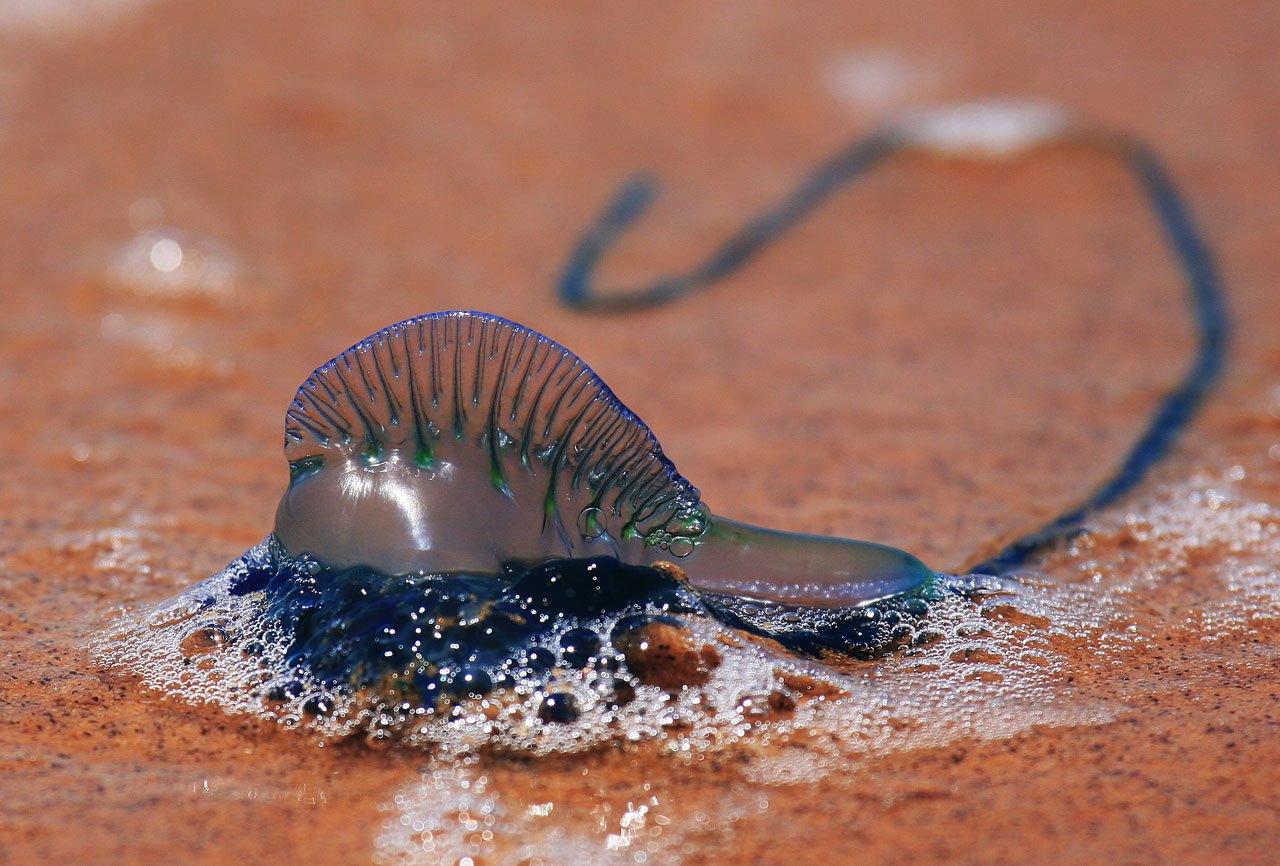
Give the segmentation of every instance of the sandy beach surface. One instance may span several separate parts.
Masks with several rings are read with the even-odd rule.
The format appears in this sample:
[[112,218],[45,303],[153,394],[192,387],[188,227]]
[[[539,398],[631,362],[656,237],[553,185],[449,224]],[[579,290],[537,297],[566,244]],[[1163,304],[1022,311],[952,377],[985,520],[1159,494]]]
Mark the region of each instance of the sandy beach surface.
[[[1280,245],[1280,7],[1273,3],[947,3],[547,5],[530,14],[443,4],[48,1],[0,6],[0,863],[813,864],[1254,864],[1274,862],[1280,839]],[[211,575],[267,534],[288,470],[280,452],[284,409],[311,369],[389,322],[441,309],[487,309],[538,329],[577,351],[657,433],[669,455],[717,511],[772,527],[884,541],[952,572],[1085,495],[1124,452],[1194,349],[1182,279],[1129,175],[1104,154],[1058,145],[999,162],[903,154],[836,198],[735,276],[680,304],[629,315],[579,315],[559,305],[552,288],[576,236],[621,181],[642,168],[662,179],[663,196],[602,267],[609,285],[631,285],[689,264],[841,145],[910,107],[995,96],[1043,98],[1150,142],[1165,158],[1219,257],[1235,327],[1228,375],[1174,453],[1136,493],[1092,520],[1092,532],[1038,562],[1013,600],[955,601],[934,612],[936,641],[829,674],[840,693],[807,696],[801,717],[691,746],[677,729],[568,755],[479,754],[442,761],[413,749],[335,742],[156,691],[94,657],[94,635]]]

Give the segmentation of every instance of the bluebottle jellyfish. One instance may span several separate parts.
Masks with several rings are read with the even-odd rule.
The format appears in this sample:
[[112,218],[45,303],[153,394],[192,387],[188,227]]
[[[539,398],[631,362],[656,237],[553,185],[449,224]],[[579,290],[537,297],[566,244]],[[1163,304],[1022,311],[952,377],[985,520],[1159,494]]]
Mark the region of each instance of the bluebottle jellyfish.
[[[909,553],[871,542],[780,532],[714,515],[664,453],[650,429],[571,351],[535,331],[494,315],[453,310],[390,325],[322,365],[303,383],[286,414],[286,451],[291,478],[279,505],[271,541],[281,563],[303,563],[312,570],[408,578],[449,575],[503,578],[502,589],[527,600],[538,595],[537,611],[518,610],[517,619],[594,615],[630,610],[655,591],[682,597],[681,607],[710,614],[803,651],[871,652],[883,642],[896,616],[880,617],[875,611],[933,593],[938,575]],[[532,590],[550,562],[561,586]]]
[[878,544],[769,530],[713,515],[663,452],[655,436],[577,356],[547,337],[497,316],[471,312],[445,312],[398,323],[358,343],[315,371],[299,390],[286,415],[286,451],[292,478],[277,510],[275,536],[286,552],[332,567],[366,566],[386,574],[496,573],[514,565],[528,567],[553,559],[608,555],[633,566],[676,559],[694,588],[720,594],[754,596],[784,604],[835,606],[862,605],[926,588],[935,574],[911,554]]
[[230,565],[117,635],[102,657],[135,670],[150,685],[339,734],[363,730],[374,743],[403,738],[432,743],[476,700],[509,721],[502,729],[519,744],[528,731],[571,727],[579,744],[605,735],[625,712],[642,728],[677,711],[702,717],[695,700],[673,710],[677,696],[708,687],[718,671],[752,670],[729,689],[763,690],[754,705],[768,705],[778,644],[801,655],[871,656],[905,640],[930,598],[956,585],[905,552],[867,542],[778,532],[719,517],[665,455],[655,436],[574,353],[539,333],[492,314],[454,310],[409,319],[369,336],[318,368],[300,387],[285,416],[285,451],[290,471],[271,534]]
[[[408,731],[431,738],[469,702],[500,692],[512,695],[514,743],[530,725],[555,728],[591,718],[596,735],[614,722],[613,710],[635,703],[641,730],[667,711],[653,694],[701,687],[738,643],[724,636],[743,633],[809,657],[870,657],[911,640],[930,603],[949,593],[966,594],[1004,586],[997,577],[1079,530],[1084,518],[1134,487],[1194,415],[1222,368],[1227,325],[1216,269],[1167,174],[1149,150],[1128,138],[1085,138],[1123,156],[1138,180],[1187,276],[1201,346],[1191,367],[1158,408],[1125,458],[1087,499],[958,576],[936,572],[905,551],[866,541],[780,532],[714,514],[671,462],[648,427],[572,352],[542,334],[495,315],[465,311],[438,312],[388,326],[323,364],[301,385],[285,416],[285,445],[290,477],[269,536],[222,571],[156,611],[105,654],[130,665],[155,654],[156,635],[173,637],[158,654],[181,655],[189,665],[142,673],[151,684],[199,691],[187,678],[238,649],[216,678],[222,702],[246,710],[265,702],[281,721],[334,719],[329,731],[364,730],[376,744]],[[971,140],[972,113],[925,118],[872,135],[821,167],[787,200],[756,218],[701,266],[636,291],[600,296],[590,287],[590,271],[611,242],[642,210],[650,191],[632,184],[584,237],[565,272],[561,295],[570,306],[614,310],[668,302],[702,288],[735,269],[834,190],[897,149],[917,145],[946,150]],[[996,108],[976,113],[986,127],[995,113],[1000,153],[1076,132],[1056,111]],[[756,705],[786,707],[793,699],[766,686]],[[483,730],[493,714],[473,717]],[[769,680],[771,667],[747,691]]]

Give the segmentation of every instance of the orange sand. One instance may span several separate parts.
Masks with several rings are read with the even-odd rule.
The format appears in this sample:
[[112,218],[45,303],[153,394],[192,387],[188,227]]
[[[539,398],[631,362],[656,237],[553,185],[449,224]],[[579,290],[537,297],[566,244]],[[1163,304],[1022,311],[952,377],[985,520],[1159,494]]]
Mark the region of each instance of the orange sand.
[[[611,280],[633,282],[692,260],[816,161],[893,110],[916,103],[1006,94],[1045,96],[1156,143],[1217,247],[1239,325],[1230,377],[1173,459],[1087,543],[1043,565],[1051,580],[1083,592],[1148,572],[1122,593],[1136,639],[1122,654],[1097,652],[1094,633],[1052,638],[1061,721],[952,734],[914,747],[844,741],[830,732],[679,758],[648,745],[554,759],[487,758],[463,768],[435,767],[451,792],[481,776],[512,827],[430,854],[422,862],[590,862],[729,863],[1269,863],[1280,844],[1280,706],[1276,654],[1280,599],[1267,587],[1276,524],[1264,507],[1280,497],[1280,304],[1278,300],[1280,16],[1273,4],[1022,4],[861,3],[801,14],[790,4],[551,6],[528,18],[417,4],[178,2],[46,25],[0,18],[0,751],[0,863],[357,863],[369,861],[398,795],[413,800],[426,759],[418,753],[318,746],[302,735],[159,696],[94,665],[82,641],[125,608],[161,600],[212,573],[266,533],[286,473],[279,447],[284,406],[310,369],[381,326],[417,313],[459,307],[492,310],[540,329],[577,351],[653,429],[714,508],[755,523],[883,540],[949,569],[1082,495],[1125,447],[1191,347],[1179,280],[1125,174],[1102,158],[1059,147],[1001,166],[904,156],[845,194],[738,276],[690,302],[625,318],[579,317],[558,307],[549,289],[575,235],[622,177],[647,166],[666,180],[667,197],[607,266]],[[1259,525],[1158,545],[1123,519],[1219,494],[1260,511]],[[159,215],[210,258],[193,284],[154,284],[119,256]],[[1259,561],[1255,590],[1222,577],[1236,560]],[[892,681],[909,670],[894,659],[854,671]]]

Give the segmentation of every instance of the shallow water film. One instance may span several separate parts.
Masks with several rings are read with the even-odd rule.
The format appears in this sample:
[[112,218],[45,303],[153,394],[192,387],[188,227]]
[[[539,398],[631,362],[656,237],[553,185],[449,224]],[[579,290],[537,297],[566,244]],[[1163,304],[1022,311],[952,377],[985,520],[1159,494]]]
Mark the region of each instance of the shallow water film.
[[[1280,840],[1276,664],[1280,617],[1280,304],[1277,300],[1276,17],[1268,4],[1076,7],[873,3],[817,7],[803,17],[785,4],[539,10],[525,15],[412,5],[173,3],[0,4],[0,790],[0,862],[410,864],[833,863],[833,850],[861,863],[1269,863]],[[1237,326],[1228,377],[1173,454],[1141,488],[1009,582],[941,597],[908,616],[890,651],[817,659],[738,626],[686,586],[682,556],[617,565],[583,549],[574,563],[382,580],[343,564],[323,586],[285,562],[267,534],[290,476],[279,451],[282,410],[319,362],[388,324],[431,310],[492,309],[570,346],[660,436],[664,453],[717,509],[754,525],[883,542],[952,573],[1081,499],[1123,452],[1193,350],[1180,275],[1124,170],[1102,154],[1056,145],[995,162],[910,153],[886,162],[732,277],[673,306],[629,315],[584,315],[562,308],[552,289],[579,234],[622,180],[649,168],[665,193],[601,265],[602,284],[633,286],[693,262],[845,142],[918,105],[1011,94],[1037,97],[1142,137],[1163,156],[1219,257]],[[635,578],[621,594],[559,621],[525,616],[565,585],[593,587],[590,567]],[[767,606],[748,613],[772,628],[787,624]]]

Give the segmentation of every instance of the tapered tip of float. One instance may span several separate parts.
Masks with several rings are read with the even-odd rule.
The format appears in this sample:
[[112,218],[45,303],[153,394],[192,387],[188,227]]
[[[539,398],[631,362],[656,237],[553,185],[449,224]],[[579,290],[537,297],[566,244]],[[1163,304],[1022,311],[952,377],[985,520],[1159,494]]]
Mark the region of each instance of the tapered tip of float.
[[712,515],[709,530],[698,539],[695,551],[680,562],[694,585],[710,591],[788,605],[832,608],[861,606],[923,590],[932,582],[936,574],[915,556],[896,548],[866,541],[772,530]]

